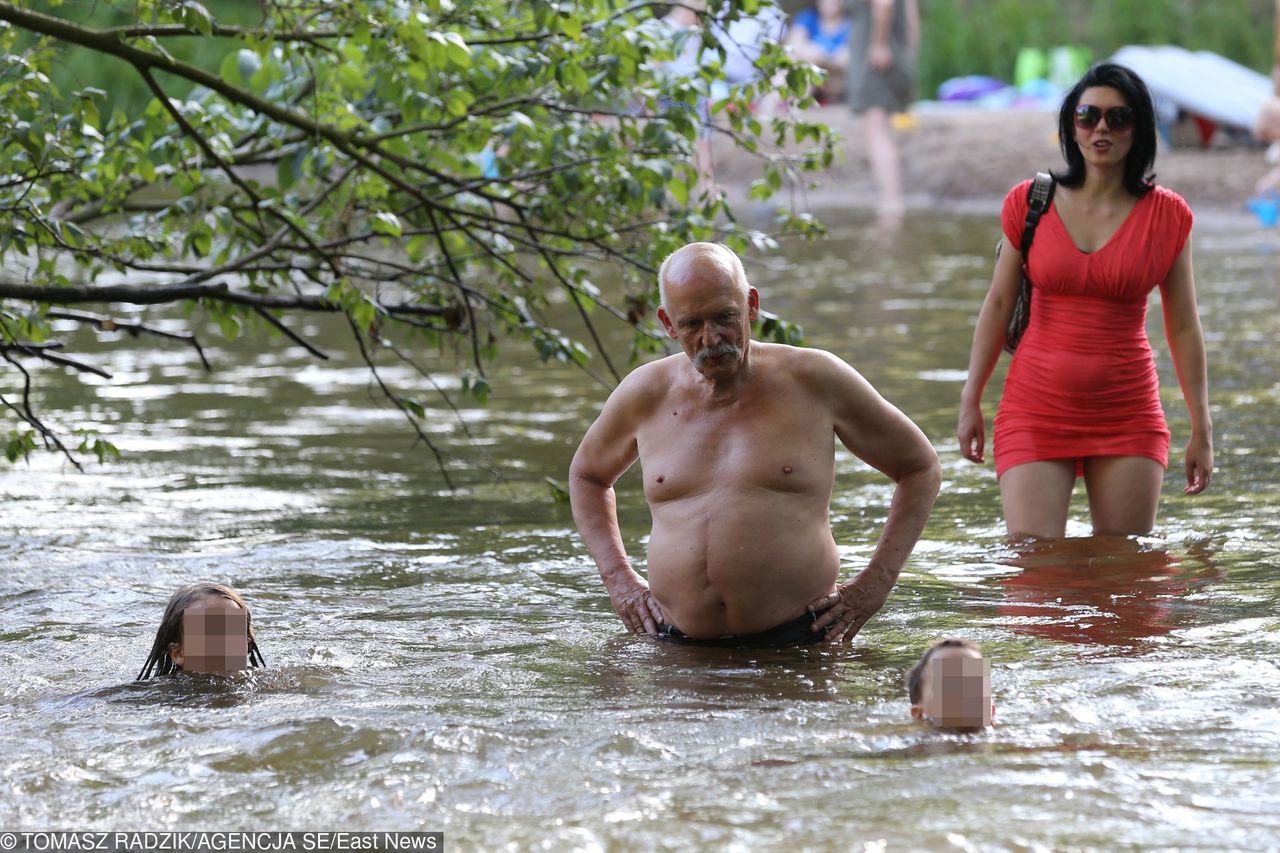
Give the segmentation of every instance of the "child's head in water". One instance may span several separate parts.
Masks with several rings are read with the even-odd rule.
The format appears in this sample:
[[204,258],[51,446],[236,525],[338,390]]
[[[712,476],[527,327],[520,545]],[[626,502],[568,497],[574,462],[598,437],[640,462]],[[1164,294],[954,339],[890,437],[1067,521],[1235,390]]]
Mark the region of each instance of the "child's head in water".
[[907,684],[912,716],[939,728],[962,730],[979,730],[991,725],[995,710],[991,695],[989,667],[976,643],[961,639],[944,639],[934,642],[907,675]]
[[180,671],[223,674],[266,665],[255,641],[248,608],[241,596],[225,584],[199,583],[180,588],[169,600],[149,656],[137,680],[143,680],[154,675],[169,675]]

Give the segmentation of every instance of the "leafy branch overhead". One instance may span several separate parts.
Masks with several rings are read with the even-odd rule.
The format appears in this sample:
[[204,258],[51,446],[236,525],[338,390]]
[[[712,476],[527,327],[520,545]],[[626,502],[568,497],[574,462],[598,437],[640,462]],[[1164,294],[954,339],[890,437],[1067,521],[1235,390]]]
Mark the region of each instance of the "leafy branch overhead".
[[[657,262],[676,246],[694,239],[720,239],[741,248],[770,239],[739,226],[720,196],[700,190],[693,158],[701,123],[700,106],[720,72],[715,61],[686,78],[663,71],[681,45],[648,3],[407,0],[265,2],[254,25],[223,24],[198,2],[128,0],[126,25],[91,25],[62,12],[73,4],[0,3],[0,333],[1,403],[10,423],[6,453],[11,461],[42,445],[76,458],[64,439],[86,425],[50,425],[40,414],[39,376],[42,369],[98,370],[53,340],[52,323],[157,333],[144,316],[127,322],[110,316],[188,305],[190,333],[158,333],[194,346],[206,319],[228,337],[252,326],[268,326],[321,359],[333,341],[307,341],[290,318],[305,312],[342,313],[379,386],[445,466],[412,389],[391,389],[378,376],[378,352],[401,355],[451,342],[474,394],[486,394],[485,364],[507,336],[530,340],[539,358],[572,361],[607,383],[620,371],[601,343],[598,321],[622,323],[634,328],[633,354],[658,347],[651,320]],[[750,108],[771,91],[802,107],[816,72],[767,42],[757,62],[758,82],[734,88],[713,110],[716,135],[758,156],[762,172],[752,194],[764,198],[831,160],[833,143],[826,129],[791,115],[762,120]],[[99,87],[56,85],[54,69],[72,51],[91,54],[149,95],[144,108],[126,111]],[[562,296],[575,307],[574,329],[553,328],[546,309]],[[777,220],[785,231],[812,233],[817,227],[808,216],[784,209]],[[216,46],[217,63],[178,59],[193,41]],[[624,288],[607,296],[589,278],[605,268]],[[108,455],[114,448],[88,434],[78,448]],[[755,11],[753,0],[736,0],[720,20]],[[710,26],[700,38],[714,49]]]

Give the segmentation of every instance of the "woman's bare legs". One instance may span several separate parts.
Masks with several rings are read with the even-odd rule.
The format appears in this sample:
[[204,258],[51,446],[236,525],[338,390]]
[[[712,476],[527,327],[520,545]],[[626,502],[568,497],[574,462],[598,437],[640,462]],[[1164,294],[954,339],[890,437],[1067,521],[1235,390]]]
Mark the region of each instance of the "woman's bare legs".
[[1145,457],[1114,456],[1087,458],[1085,462],[1085,480],[1095,534],[1144,535],[1150,533],[1154,526],[1165,469],[1158,461]]
[[882,222],[897,223],[902,220],[905,209],[899,154],[889,111],[882,107],[870,107],[862,115],[865,127],[867,154],[872,175],[878,194],[877,216]]
[[999,483],[1007,529],[1010,538],[1034,537],[1038,539],[1059,539],[1065,536],[1067,514],[1075,479],[1075,460],[1039,461],[1015,466],[1005,471],[999,478]]

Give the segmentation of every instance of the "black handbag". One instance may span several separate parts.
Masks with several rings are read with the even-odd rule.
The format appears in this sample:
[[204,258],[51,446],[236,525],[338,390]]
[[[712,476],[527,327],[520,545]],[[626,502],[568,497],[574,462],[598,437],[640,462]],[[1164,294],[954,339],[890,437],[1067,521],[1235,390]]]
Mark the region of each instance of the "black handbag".
[[[1021,240],[1022,272],[1020,285],[1006,331],[1004,350],[1009,353],[1014,353],[1029,323],[1032,293],[1032,287],[1027,270],[1028,255],[1039,220],[1050,204],[1057,184],[1052,175],[1046,172],[1038,172],[1028,191],[1028,207]],[[1003,237],[997,245],[997,260],[1003,241]]]

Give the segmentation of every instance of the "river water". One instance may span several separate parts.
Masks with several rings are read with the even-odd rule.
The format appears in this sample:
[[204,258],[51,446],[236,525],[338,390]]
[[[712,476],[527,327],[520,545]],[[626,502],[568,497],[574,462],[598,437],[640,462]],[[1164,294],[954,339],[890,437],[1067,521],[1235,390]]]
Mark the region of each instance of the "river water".
[[[376,391],[337,327],[306,325],[333,357],[322,363],[278,339],[211,346],[212,374],[181,346],[86,341],[115,376],[89,394],[78,381],[51,376],[45,407],[64,427],[96,422],[126,456],[79,474],[48,454],[0,472],[5,522],[0,535],[0,829],[442,829],[450,849],[1040,849],[1141,847],[1280,848],[1280,522],[1276,522],[1280,381],[1274,342],[1280,334],[1280,238],[1229,222],[1197,227],[1196,267],[1210,359],[1218,470],[1207,495],[1182,496],[1178,462],[1189,431],[1153,302],[1152,322],[1176,450],[1156,531],[1146,540],[1082,540],[1015,553],[1005,546],[993,470],[961,460],[952,433],[974,315],[989,280],[995,219],[924,217],[886,248],[854,221],[820,244],[790,247],[748,267],[767,307],[803,324],[809,341],[844,356],[927,431],[944,460],[944,491],[925,534],[889,603],[850,647],[765,652],[674,648],[623,633],[574,530],[568,507],[552,498],[578,440],[608,392],[575,369],[525,366],[521,343],[508,341],[489,407],[463,405],[460,418],[426,390],[436,440],[453,453],[451,494],[430,457]],[[170,592],[200,579],[229,582],[247,598],[268,669],[225,681],[181,678],[133,685]],[[997,727],[981,735],[938,735],[911,722],[902,678],[930,640],[948,634],[979,640],[991,662]],[[891,491],[880,476],[843,454],[831,512],[848,573],[870,552]],[[648,516],[634,471],[619,486],[620,513],[631,554],[642,555]],[[385,358],[385,379],[410,384],[415,374]],[[1089,534],[1079,490],[1070,534]],[[440,360],[435,379],[456,392],[459,378]],[[1003,365],[987,397],[992,416]]]

